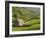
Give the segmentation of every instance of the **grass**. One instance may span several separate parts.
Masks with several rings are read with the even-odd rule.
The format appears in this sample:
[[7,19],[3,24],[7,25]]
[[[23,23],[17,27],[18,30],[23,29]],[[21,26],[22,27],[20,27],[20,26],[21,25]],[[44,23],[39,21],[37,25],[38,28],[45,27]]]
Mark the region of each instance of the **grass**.
[[29,26],[31,27],[14,27],[13,26],[12,31],[21,31],[32,30],[40,30],[40,24],[35,24],[33,25]]

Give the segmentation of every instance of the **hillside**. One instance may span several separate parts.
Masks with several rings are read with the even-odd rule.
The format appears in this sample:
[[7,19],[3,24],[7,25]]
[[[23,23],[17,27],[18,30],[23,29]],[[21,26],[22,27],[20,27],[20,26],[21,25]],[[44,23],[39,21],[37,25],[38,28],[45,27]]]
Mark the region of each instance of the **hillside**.
[[[35,8],[23,7],[12,7],[12,15],[13,13],[12,17],[12,21],[13,25],[12,23],[13,29],[13,31],[17,31],[28,30],[39,30],[40,28],[40,9],[39,8]],[[23,19],[24,21],[24,25],[20,27],[17,25],[16,24],[16,20],[18,19]]]

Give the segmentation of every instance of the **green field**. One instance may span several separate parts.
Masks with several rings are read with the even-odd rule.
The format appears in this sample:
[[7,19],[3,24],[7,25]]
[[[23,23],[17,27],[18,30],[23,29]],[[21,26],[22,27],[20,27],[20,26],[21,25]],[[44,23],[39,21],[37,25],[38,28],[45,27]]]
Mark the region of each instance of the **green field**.
[[40,30],[40,25],[38,24],[34,24],[36,25],[33,25],[29,27],[14,27],[13,26],[12,31],[21,31],[32,30]]
[[[41,9],[37,8],[31,8],[27,7],[29,8],[23,7],[12,7],[12,15],[13,13],[12,18],[12,24],[13,22],[12,27],[12,31],[21,31],[34,30],[40,30],[40,11],[39,10]],[[24,24],[25,25],[21,26],[16,25],[16,20],[19,19],[20,19],[20,18],[24,20]]]

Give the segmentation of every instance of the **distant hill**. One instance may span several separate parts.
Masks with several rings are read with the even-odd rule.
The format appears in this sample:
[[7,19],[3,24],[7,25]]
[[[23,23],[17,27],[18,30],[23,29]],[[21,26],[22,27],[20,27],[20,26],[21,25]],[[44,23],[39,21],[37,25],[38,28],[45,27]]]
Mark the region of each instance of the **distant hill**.
[[25,22],[28,21],[32,20],[33,19],[40,19],[40,8],[35,8],[23,7],[12,7],[12,16],[13,24],[15,24],[16,19],[20,19],[20,18],[24,20]]

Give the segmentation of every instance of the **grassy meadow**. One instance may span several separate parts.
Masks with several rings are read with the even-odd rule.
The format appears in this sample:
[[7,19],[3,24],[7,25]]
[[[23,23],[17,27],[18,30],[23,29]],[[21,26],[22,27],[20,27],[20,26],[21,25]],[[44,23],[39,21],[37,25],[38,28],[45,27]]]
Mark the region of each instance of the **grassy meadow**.
[[[40,30],[40,9],[38,8],[26,7],[12,7],[12,31],[22,31],[35,30]],[[17,19],[21,19],[24,20],[20,22],[22,22],[22,26],[21,23],[19,26],[19,21],[18,23]]]

